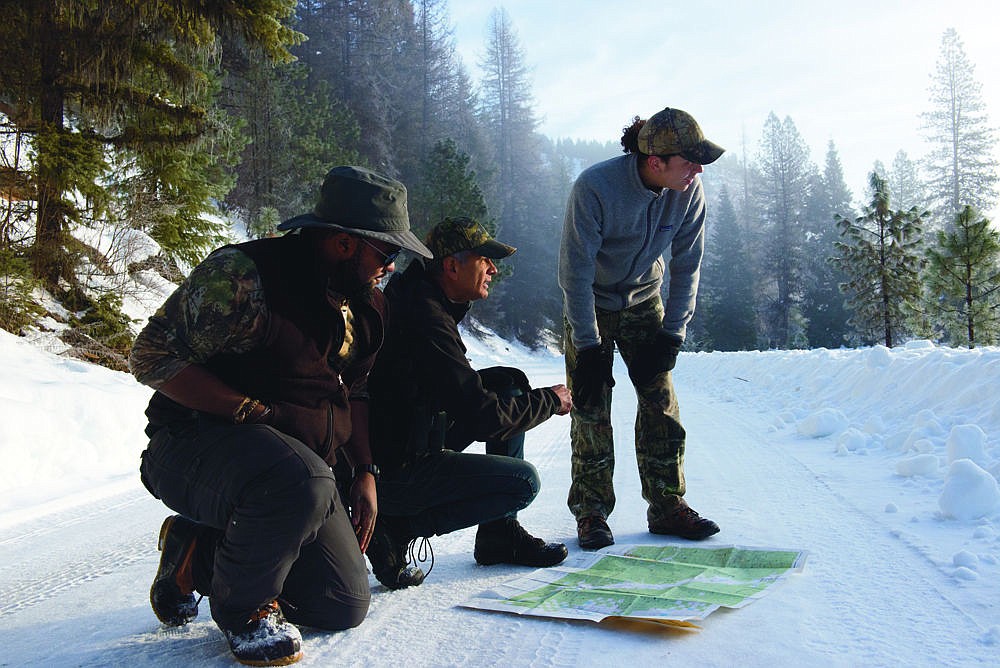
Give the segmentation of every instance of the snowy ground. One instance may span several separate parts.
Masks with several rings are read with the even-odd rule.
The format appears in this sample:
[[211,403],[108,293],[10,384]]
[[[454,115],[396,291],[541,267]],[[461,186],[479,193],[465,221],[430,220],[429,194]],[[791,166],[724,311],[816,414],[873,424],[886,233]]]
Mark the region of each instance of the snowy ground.
[[[901,349],[682,355],[675,375],[688,439],[688,499],[696,509],[719,522],[723,531],[704,544],[783,547],[808,551],[804,570],[744,609],[713,613],[694,632],[666,631],[646,625],[601,625],[491,613],[459,607],[466,598],[526,571],[513,566],[478,567],[472,559],[473,529],[433,539],[436,563],[427,583],[414,589],[389,593],[374,581],[370,617],[356,630],[332,634],[304,630],[305,665],[412,666],[596,666],[623,659],[636,666],[673,664],[707,666],[1000,666],[1000,443],[999,350],[958,351],[917,343]],[[162,630],[149,608],[146,594],[158,560],[155,537],[166,510],[142,490],[136,475],[147,392],[128,376],[46,353],[0,331],[0,462],[0,665],[117,665],[144,666],[233,665],[225,642],[202,605],[203,616],[183,629]],[[565,500],[569,479],[569,419],[556,417],[529,434],[526,454],[542,473],[543,491],[520,518],[529,529],[579,551]],[[635,401],[621,367],[613,414],[619,443],[616,481],[619,505],[609,520],[619,543],[670,543],[646,532],[630,435]],[[561,359],[495,343],[472,345],[473,364],[512,363],[523,367],[537,386],[561,382]]]

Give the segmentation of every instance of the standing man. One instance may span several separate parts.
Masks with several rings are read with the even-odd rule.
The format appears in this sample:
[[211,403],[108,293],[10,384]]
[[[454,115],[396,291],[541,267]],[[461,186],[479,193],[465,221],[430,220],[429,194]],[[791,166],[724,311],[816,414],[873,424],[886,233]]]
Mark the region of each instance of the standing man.
[[[385,345],[371,373],[372,453],[382,473],[379,489],[380,515],[368,554],[378,581],[393,590],[422,583],[426,573],[407,564],[407,545],[416,538],[443,534],[478,524],[474,556],[481,565],[504,563],[541,567],[556,565],[567,557],[566,545],[546,542],[527,533],[515,516],[536,497],[540,485],[538,473],[523,457],[525,432],[555,415],[566,415],[573,405],[566,385],[532,389],[523,371],[506,366],[475,371],[469,363],[458,326],[474,302],[487,297],[497,260],[513,254],[516,249],[493,239],[478,221],[467,218],[448,218],[431,230],[424,242],[435,255],[432,261],[413,260],[402,274],[393,276],[384,290],[391,310]],[[473,441],[484,441],[487,455],[463,452]]]
[[[615,542],[606,520],[616,504],[613,487],[614,449],[610,414],[614,346],[618,347],[638,396],[635,443],[643,497],[648,503],[647,517],[649,532],[699,540],[719,532],[719,527],[690,508],[685,501],[683,459],[686,440],[670,375],[694,310],[704,243],[706,206],[699,174],[725,150],[705,138],[695,119],[681,109],[665,108],[646,121],[637,118],[624,131],[621,142],[627,155],[595,164],[580,174],[571,191],[564,224],[559,263],[559,281],[564,294],[566,369],[575,404],[571,415],[572,481],[567,504],[577,520],[578,540],[583,549],[599,549]],[[665,273],[664,252],[670,257],[666,305],[659,296]]]
[[[149,595],[155,615],[166,625],[183,625],[198,615],[194,591],[210,598],[211,615],[225,635],[236,660],[252,665],[284,665],[301,659],[301,636],[290,621],[332,631],[358,626],[368,611],[370,595],[363,553],[371,537],[377,514],[376,474],[368,444],[366,379],[383,339],[384,299],[375,284],[389,272],[402,247],[430,258],[428,249],[410,232],[403,185],[363,168],[344,166],[328,172],[315,210],[278,225],[289,234],[220,248],[198,265],[151,319],[135,341],[130,362],[135,378],[156,390],[147,408],[149,445],[142,457],[141,479],[149,491],[180,515],[166,518],[160,532],[161,561]],[[340,451],[353,467],[349,513],[341,501],[332,469]]]

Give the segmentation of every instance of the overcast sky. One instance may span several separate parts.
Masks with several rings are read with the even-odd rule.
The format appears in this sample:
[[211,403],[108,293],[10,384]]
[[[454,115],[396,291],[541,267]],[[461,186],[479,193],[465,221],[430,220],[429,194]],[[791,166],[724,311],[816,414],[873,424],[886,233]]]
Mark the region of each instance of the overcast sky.
[[781,119],[791,117],[810,149],[813,163],[823,166],[828,140],[835,143],[855,199],[863,197],[868,175],[876,159],[889,166],[901,148],[915,161],[927,155],[919,114],[930,109],[928,92],[946,28],[956,28],[980,84],[992,127],[1000,126],[1000,4],[993,0],[842,0],[819,2],[812,0],[745,0],[660,3],[598,0],[507,0],[499,4],[481,0],[450,0],[450,14],[462,60],[477,80],[491,11],[502,4],[513,22],[530,75],[541,132],[551,137],[618,141],[623,126],[636,114],[646,118],[667,105],[693,113],[708,137],[730,150],[756,155],[766,118],[772,111]]

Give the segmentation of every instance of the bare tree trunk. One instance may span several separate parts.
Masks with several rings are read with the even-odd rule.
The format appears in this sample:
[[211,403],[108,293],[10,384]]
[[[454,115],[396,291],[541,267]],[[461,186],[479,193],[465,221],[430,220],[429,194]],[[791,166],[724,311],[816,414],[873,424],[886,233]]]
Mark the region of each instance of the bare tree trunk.
[[975,348],[975,324],[973,310],[973,304],[974,300],[972,292],[972,274],[971,267],[967,267],[966,291],[967,322],[968,344],[969,349]]

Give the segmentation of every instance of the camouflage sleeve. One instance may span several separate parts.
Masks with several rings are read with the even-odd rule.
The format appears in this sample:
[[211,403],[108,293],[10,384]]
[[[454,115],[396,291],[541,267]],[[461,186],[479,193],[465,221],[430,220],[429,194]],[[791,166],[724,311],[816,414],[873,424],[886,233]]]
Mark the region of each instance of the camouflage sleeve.
[[194,269],[151,318],[134,343],[130,359],[130,367],[133,374],[141,383],[157,389],[190,364],[202,364],[218,353],[243,353],[255,348],[263,341],[269,316],[259,275],[255,265],[249,257],[235,248],[224,248],[214,252]]

